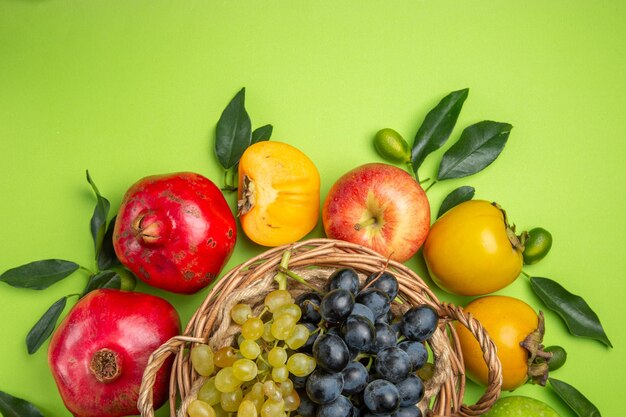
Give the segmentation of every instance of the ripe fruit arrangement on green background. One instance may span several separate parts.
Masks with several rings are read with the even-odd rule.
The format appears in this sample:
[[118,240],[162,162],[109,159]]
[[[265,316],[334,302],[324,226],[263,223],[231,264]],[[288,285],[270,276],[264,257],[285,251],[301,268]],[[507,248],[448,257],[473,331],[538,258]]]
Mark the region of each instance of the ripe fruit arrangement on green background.
[[[393,296],[393,279],[383,274],[361,287],[347,269],[333,276],[324,294],[313,291],[294,301],[284,287],[268,296],[266,310],[255,314],[243,303],[231,311],[232,319],[242,326],[237,345],[213,351],[207,346],[197,346],[192,352],[192,363],[199,374],[209,377],[198,400],[190,405],[189,414],[194,417],[237,412],[245,416],[279,417],[288,412],[326,417],[391,414],[397,417],[415,417],[421,414],[415,406],[423,394],[423,386],[415,374],[428,358],[423,339],[436,324],[436,318],[427,307],[413,309],[400,319],[388,313]],[[385,159],[406,165],[408,173],[386,164],[370,164],[374,180],[352,185],[340,178],[327,197],[322,216],[328,236],[362,244],[402,262],[414,255],[429,232],[429,205],[422,184],[428,189],[439,182],[474,174],[491,164],[505,147],[512,125],[485,120],[465,128],[457,141],[444,153],[436,177],[419,181],[418,170],[426,157],[446,144],[469,92],[465,89],[448,94],[427,114],[410,148],[398,132],[386,128],[375,136],[375,148]],[[545,229],[536,228],[516,236],[504,213],[487,202],[473,201],[475,188],[464,185],[452,191],[442,203],[424,249],[424,257],[436,283],[448,291],[466,295],[483,295],[508,285],[518,275],[522,265],[536,263],[548,253],[553,238]],[[69,297],[84,297],[98,288],[133,289],[135,276],[120,265],[118,258],[144,278],[151,274],[141,262],[146,250],[161,247],[170,230],[153,212],[137,217],[138,210],[131,210],[130,218],[108,220],[110,205],[87,175],[98,201],[90,223],[95,247],[94,269],[69,261],[53,259],[38,261],[5,271],[0,280],[12,286],[41,290],[79,270],[90,274],[84,293],[65,296],[50,307],[27,336],[28,353],[34,353],[52,333]],[[468,249],[466,237],[483,229],[461,213],[468,207],[487,206],[494,214],[496,226],[491,227],[511,261],[496,260],[494,264],[506,264],[507,271],[472,289],[436,257],[450,249],[437,246],[455,244],[462,253]],[[272,126],[267,124],[253,131],[244,104],[244,88],[229,102],[217,125],[215,150],[219,163],[225,168],[223,191],[237,190],[235,171],[248,172],[239,163],[246,150],[271,138]],[[549,278],[527,277],[537,296],[564,319],[573,334],[593,338],[612,346],[595,314],[585,301]],[[234,246],[235,230],[231,222],[232,235],[210,271],[193,275],[203,282],[187,285],[179,279],[158,287],[192,294],[217,275]],[[574,388],[564,382],[549,378],[552,388],[581,415],[598,411]],[[475,256],[463,265],[463,276],[493,262],[480,257],[481,241],[470,244]],[[563,348],[547,349],[545,358],[539,342],[538,350],[523,354],[553,369],[557,366],[549,357],[552,352],[563,353]],[[39,416],[34,406],[0,392],[5,403],[27,415]],[[193,245],[168,254],[181,267],[170,276],[188,278],[197,271],[186,270],[180,261],[181,253],[195,251]],[[317,222],[318,200],[314,197],[306,205],[308,222],[298,236],[302,237]],[[129,250],[118,244],[114,251],[114,226],[118,243],[122,236],[130,243],[144,242],[139,257],[128,258]],[[359,196],[351,205],[331,207],[340,197],[333,190],[347,188],[346,193]],[[469,229],[457,236],[446,231],[445,224],[456,220]],[[416,193],[390,193],[399,178]],[[396,227],[409,211],[417,222]],[[224,239],[206,239],[207,244],[224,245]],[[278,199],[275,211],[287,208]],[[250,228],[243,227],[244,232],[255,241]],[[318,191],[315,186],[308,190],[316,198]],[[478,381],[480,370],[470,371]],[[510,388],[526,380],[523,375]],[[387,208],[400,205],[395,214]],[[241,193],[246,184],[239,178]],[[298,279],[286,269],[282,273]],[[381,172],[395,172],[386,178]],[[300,239],[291,235],[287,241]],[[185,230],[192,234],[195,226]]]

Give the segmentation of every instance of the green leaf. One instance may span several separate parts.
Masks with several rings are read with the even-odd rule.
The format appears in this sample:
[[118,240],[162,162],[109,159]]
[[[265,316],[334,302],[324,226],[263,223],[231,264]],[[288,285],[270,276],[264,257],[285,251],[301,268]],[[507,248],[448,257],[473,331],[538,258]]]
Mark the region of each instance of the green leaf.
[[573,335],[595,339],[600,341],[611,348],[612,346],[596,314],[589,306],[582,297],[571,293],[558,283],[551,279],[539,277],[530,277],[530,283],[532,288],[535,293],[545,304],[549,308],[557,313],[564,320],[570,331]]
[[110,207],[110,202],[101,195],[97,187],[91,177],[88,170],[86,172],[87,181],[91,186],[97,198],[97,200],[91,220],[90,225],[94,243],[95,255],[95,259],[98,259],[104,237],[106,230],[107,219]]
[[551,386],[560,398],[580,417],[601,417],[600,410],[592,403],[579,391],[568,383],[552,378],[547,378]]
[[43,417],[43,415],[37,407],[27,401],[20,398],[14,397],[0,390],[0,413],[4,417]]
[[26,340],[27,349],[29,354],[35,353],[39,348],[51,335],[56,325],[56,323],[64,308],[68,298],[64,296],[53,304],[44,314],[28,333]]
[[455,206],[463,202],[470,200],[474,197],[475,191],[474,187],[468,186],[463,186],[456,189],[449,193],[443,201],[441,205],[437,216],[438,218],[446,212]]
[[107,271],[102,271],[97,274],[91,276],[81,296],[82,297],[88,293],[94,290],[102,288],[108,288],[121,289],[121,278],[117,272],[113,271],[105,270]]
[[46,260],[35,261],[6,271],[0,276],[0,280],[14,287],[41,290],[45,289],[76,271],[80,266],[74,262],[57,259],[48,259]]
[[223,112],[217,124],[216,131],[216,137],[215,152],[220,163],[225,169],[229,169],[236,165],[247,147],[251,144],[251,121],[248,114],[245,109],[245,88],[242,88],[229,103]]
[[449,137],[455,125],[463,105],[468,95],[469,90],[468,88],[456,91],[449,94],[440,101],[426,116],[415,137],[411,154],[411,161],[415,173],[428,155],[443,146]]
[[512,127],[510,124],[490,121],[483,121],[468,127],[463,131],[459,140],[444,153],[436,179],[441,180],[464,177],[479,172],[493,162],[501,152],[505,145]]
[[255,129],[252,133],[251,145],[262,141],[267,141],[269,140],[271,136],[273,131],[273,127],[271,124],[268,124]]
[[100,251],[97,258],[98,270],[104,270],[109,269],[120,264],[120,263],[114,250],[113,243],[113,232],[115,225],[116,220],[116,216],[114,216],[109,223],[105,233]]

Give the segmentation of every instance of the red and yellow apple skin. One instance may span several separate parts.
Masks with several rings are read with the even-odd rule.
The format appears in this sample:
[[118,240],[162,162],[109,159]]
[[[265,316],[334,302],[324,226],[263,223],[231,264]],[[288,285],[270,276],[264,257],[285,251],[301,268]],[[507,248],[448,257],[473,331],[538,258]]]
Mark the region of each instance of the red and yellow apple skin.
[[323,205],[322,216],[326,237],[355,243],[372,249],[384,256],[400,262],[405,262],[417,252],[424,242],[428,234],[430,226],[430,209],[428,200],[424,191],[417,181],[405,171],[397,167],[381,163],[371,163],[356,168],[343,175],[331,188]]

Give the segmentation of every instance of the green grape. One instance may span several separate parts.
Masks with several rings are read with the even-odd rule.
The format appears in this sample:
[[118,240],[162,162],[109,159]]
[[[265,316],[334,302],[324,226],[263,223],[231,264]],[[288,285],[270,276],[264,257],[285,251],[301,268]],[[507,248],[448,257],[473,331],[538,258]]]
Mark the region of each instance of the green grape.
[[214,354],[214,364],[221,368],[225,368],[230,366],[234,363],[237,358],[237,354],[234,348],[229,346],[218,349]]
[[239,406],[242,401],[243,395],[241,389],[237,389],[231,392],[223,392],[221,395],[220,404],[223,410],[229,412],[233,412],[237,411]]
[[308,328],[302,324],[297,324],[294,328],[292,333],[285,341],[288,346],[293,350],[295,350],[303,346],[307,341],[310,335]]
[[288,358],[287,364],[287,369],[293,374],[299,377],[303,377],[309,375],[315,369],[316,365],[315,359],[303,353],[297,353]]
[[238,379],[242,381],[250,381],[256,377],[258,370],[256,364],[252,360],[246,359],[240,359],[234,362],[232,367],[233,371],[233,375]]
[[214,355],[212,349],[208,345],[204,344],[200,344],[193,347],[190,354],[191,358],[191,362],[194,369],[199,375],[206,376],[211,376],[214,371]]
[[298,394],[295,390],[292,390],[291,392],[286,395],[283,395],[283,399],[285,407],[285,411],[296,411],[300,404],[300,398]]
[[250,359],[256,359],[261,352],[261,349],[256,341],[246,339],[240,343],[239,347],[241,355],[245,358]]
[[275,346],[277,347],[272,348],[268,354],[268,360],[269,364],[273,367],[279,367],[284,366],[287,360],[288,355],[285,349],[281,347]]
[[216,416],[214,417],[230,417],[229,413],[223,410],[221,406],[218,404],[214,406],[213,406]]
[[264,372],[269,371],[270,367],[268,363],[268,354],[264,353],[258,357],[256,361],[258,372],[260,374]]
[[237,337],[237,346],[240,347],[243,341],[246,340],[248,340],[243,337],[243,334],[239,333]]
[[240,404],[237,411],[237,416],[240,417],[257,417],[257,410],[256,406],[252,401],[248,400],[243,400]]
[[296,322],[301,319],[302,313],[300,308],[297,304],[289,303],[291,304],[286,304],[280,307],[274,312],[274,316],[276,316],[284,314],[288,314],[296,318]]
[[286,366],[282,366],[280,367],[274,367],[272,370],[272,379],[276,382],[283,382],[289,379],[289,371]]
[[293,391],[294,389],[293,383],[290,378],[285,381],[280,383],[279,385],[279,389],[283,397],[287,395]]
[[233,321],[238,324],[241,325],[247,320],[249,316],[252,316],[252,310],[250,306],[246,304],[236,304],[231,310],[230,314]]
[[276,339],[281,340],[285,340],[290,336],[294,329],[298,321],[292,316],[288,314],[282,314],[278,316],[274,316],[274,320],[271,326],[271,330],[272,334]]
[[251,401],[254,405],[256,409],[257,413],[260,413],[264,400],[263,384],[259,382],[256,382],[244,396],[243,400]]
[[280,391],[274,381],[265,381],[263,384],[263,392],[268,398],[269,399],[274,401],[278,401],[282,400],[282,395]]
[[265,297],[264,304],[268,307],[269,311],[273,313],[280,307],[287,304],[293,303],[293,299],[290,293],[286,290],[274,290]]
[[263,340],[269,343],[273,342],[277,339],[272,335],[271,330],[271,322],[267,322],[265,323],[264,324],[264,332],[262,336]]
[[221,393],[228,392],[232,392],[239,388],[242,381],[235,377],[233,371],[233,367],[227,367],[220,370],[217,374],[215,378],[215,386]]
[[188,412],[189,417],[215,417],[216,414],[214,410],[210,405],[203,401],[199,400],[193,400],[189,405],[187,409],[187,414]]
[[280,417],[284,414],[285,410],[284,400],[274,401],[270,399],[264,402],[261,412],[261,417]]
[[212,406],[217,405],[220,401],[221,392],[215,387],[215,377],[212,377],[203,384],[198,393],[198,399],[203,401],[207,403]]
[[260,338],[263,334],[264,330],[264,326],[263,322],[260,318],[256,317],[250,317],[244,322],[242,326],[241,333],[245,339],[252,340],[256,340]]

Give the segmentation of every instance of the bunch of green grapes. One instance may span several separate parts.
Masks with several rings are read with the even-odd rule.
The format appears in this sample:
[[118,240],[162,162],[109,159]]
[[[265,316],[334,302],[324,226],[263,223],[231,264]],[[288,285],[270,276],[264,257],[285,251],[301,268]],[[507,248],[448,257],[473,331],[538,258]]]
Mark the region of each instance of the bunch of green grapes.
[[248,304],[236,304],[229,313],[233,321],[241,326],[241,333],[237,341],[237,347],[223,347],[215,352],[207,345],[201,344],[194,347],[191,352],[191,361],[196,373],[209,378],[198,392],[197,400],[190,403],[187,412],[190,417],[226,417],[235,411],[239,417],[285,417],[287,413],[297,410],[300,404],[300,398],[294,387],[290,374],[297,377],[305,377],[312,373],[316,366],[316,360],[307,354],[295,351],[304,346],[314,336],[306,325],[297,323],[303,314],[287,290],[281,289],[270,292],[266,297],[263,310],[256,317]]

